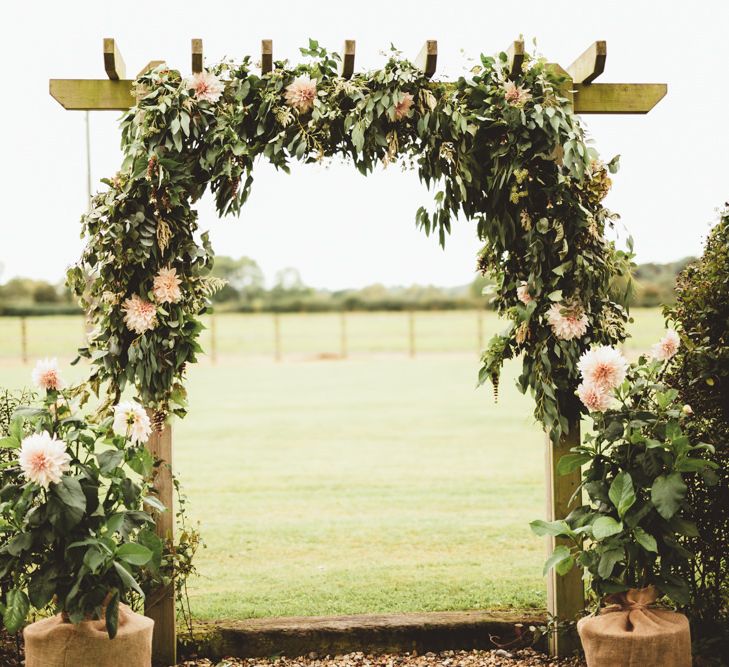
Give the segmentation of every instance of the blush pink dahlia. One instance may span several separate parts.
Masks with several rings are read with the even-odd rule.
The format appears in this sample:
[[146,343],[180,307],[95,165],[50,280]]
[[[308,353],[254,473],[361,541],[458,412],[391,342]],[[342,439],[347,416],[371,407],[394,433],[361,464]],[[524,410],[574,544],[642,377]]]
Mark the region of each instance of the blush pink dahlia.
[[651,347],[651,356],[655,359],[663,361],[671,359],[677,352],[680,346],[680,338],[677,332],[673,329],[667,329],[663,338]]
[[401,100],[394,106],[395,112],[394,111],[395,119],[399,121],[408,116],[410,111],[413,104],[414,98],[411,93],[404,93]]
[[284,96],[287,104],[301,113],[306,113],[312,109],[317,93],[317,82],[306,75],[302,75],[294,79],[294,81],[286,87]]
[[527,282],[523,281],[517,288],[517,298],[525,305],[526,305],[533,301],[533,297],[530,295]]
[[124,318],[125,323],[130,330],[138,334],[142,334],[147,331],[153,329],[156,325],[156,308],[154,304],[141,298],[137,295],[134,295],[130,298],[125,300],[122,309],[125,313]]
[[587,351],[580,357],[577,366],[585,382],[606,390],[610,390],[619,386],[625,378],[628,366],[628,362],[618,349],[607,346],[598,346]]
[[35,386],[42,390],[60,390],[65,384],[61,377],[56,358],[50,359],[46,358],[38,361],[32,373],[32,380]]
[[180,288],[181,281],[178,277],[174,268],[161,268],[154,279],[153,286],[153,294],[158,303],[176,303],[183,297]]
[[603,412],[610,408],[613,402],[613,399],[610,391],[589,382],[582,382],[577,389],[577,394],[584,405],[592,412]]
[[530,100],[532,96],[529,90],[517,85],[512,81],[507,81],[503,86],[505,95],[505,99],[507,103],[513,106],[520,107]]
[[573,306],[566,306],[560,303],[556,303],[552,305],[547,313],[547,320],[555,336],[563,340],[569,340],[582,337],[586,333],[588,326],[588,318],[581,308]]
[[150,419],[145,409],[134,401],[120,402],[114,409],[113,429],[116,434],[124,437],[128,437],[132,442],[139,444],[143,443],[147,441],[152,431]]
[[66,446],[64,442],[53,437],[47,431],[27,436],[22,442],[19,455],[19,463],[25,477],[31,481],[47,489],[50,483],[58,483],[61,479],[62,473],[68,471],[71,458],[66,451]]
[[218,79],[216,75],[208,71],[203,71],[193,75],[187,82],[188,87],[194,91],[195,98],[199,101],[206,101],[212,103],[218,102],[224,90],[224,84]]

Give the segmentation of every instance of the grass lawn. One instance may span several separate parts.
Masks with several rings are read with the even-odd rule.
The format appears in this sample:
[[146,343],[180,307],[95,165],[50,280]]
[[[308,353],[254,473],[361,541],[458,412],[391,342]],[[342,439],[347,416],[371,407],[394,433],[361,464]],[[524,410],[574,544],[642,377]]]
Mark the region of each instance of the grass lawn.
[[[338,351],[338,316],[281,316],[285,362],[272,361],[271,316],[218,316],[217,323],[219,362],[215,367],[205,359],[190,371],[191,414],[175,426],[175,465],[189,498],[190,514],[199,524],[208,547],[198,555],[199,576],[191,584],[193,614],[206,619],[260,616],[543,606],[543,543],[529,533],[528,522],[543,515],[543,437],[531,416],[531,401],[512,388],[516,365],[507,367],[498,405],[488,389],[475,390],[477,327],[474,313],[417,314],[419,349],[432,352],[410,359],[404,354],[364,354],[407,349],[407,322],[403,314],[348,316],[349,360],[319,360],[316,354]],[[78,317],[29,321],[29,354],[68,357],[82,329]],[[25,385],[30,368],[17,362],[16,320],[0,319],[0,385],[14,387]],[[630,352],[648,347],[663,327],[658,311],[638,311]],[[491,314],[484,317],[485,339],[499,326]],[[83,376],[83,367],[66,371],[68,378]]]

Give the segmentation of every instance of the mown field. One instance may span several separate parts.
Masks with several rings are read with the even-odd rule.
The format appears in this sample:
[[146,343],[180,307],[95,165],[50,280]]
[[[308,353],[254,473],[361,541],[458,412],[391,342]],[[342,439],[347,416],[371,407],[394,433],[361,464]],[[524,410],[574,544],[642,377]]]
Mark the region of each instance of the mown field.
[[[507,367],[498,405],[487,388],[476,390],[478,325],[476,313],[416,313],[416,357],[409,358],[409,326],[406,314],[348,314],[346,323],[348,359],[335,359],[342,343],[339,315],[281,315],[279,323],[283,361],[275,362],[274,319],[269,315],[220,315],[215,321],[217,364],[206,358],[190,371],[191,414],[174,426],[175,464],[189,498],[189,509],[208,543],[197,559],[200,575],[191,583],[192,611],[199,618],[240,618],[256,616],[543,606],[542,542],[530,534],[528,522],[543,515],[543,437],[531,416],[531,402],[512,387],[516,366]],[[49,355],[69,360],[83,333],[80,318],[32,319],[27,322],[29,364],[22,365],[18,320],[0,318],[0,386],[19,387],[27,383],[34,358]],[[647,348],[662,331],[662,320],[657,310],[637,310],[628,355]],[[484,314],[481,336],[486,340],[500,325],[492,314]],[[68,378],[81,378],[83,366],[65,369]]]

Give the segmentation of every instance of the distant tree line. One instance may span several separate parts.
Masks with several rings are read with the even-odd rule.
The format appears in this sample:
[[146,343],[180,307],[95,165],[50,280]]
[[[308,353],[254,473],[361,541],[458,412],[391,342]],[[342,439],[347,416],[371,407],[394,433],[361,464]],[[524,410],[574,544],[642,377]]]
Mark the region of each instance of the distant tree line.
[[[482,294],[489,281],[486,277],[476,276],[472,283],[451,288],[417,285],[406,287],[391,287],[375,284],[358,289],[332,290],[316,289],[305,285],[297,268],[287,268],[278,272],[271,287],[266,286],[265,275],[256,261],[247,257],[236,258],[217,256],[213,271],[214,275],[227,281],[226,286],[214,296],[218,311],[245,312],[318,312],[348,310],[371,311],[394,310],[443,310],[489,308],[489,296]],[[80,312],[70,292],[63,284],[25,278],[13,278],[0,286],[0,315],[16,315],[72,314]],[[677,275],[694,258],[686,258],[680,261],[663,264],[649,263],[638,265],[635,271],[632,302],[636,306],[655,306],[675,303],[674,283]]]

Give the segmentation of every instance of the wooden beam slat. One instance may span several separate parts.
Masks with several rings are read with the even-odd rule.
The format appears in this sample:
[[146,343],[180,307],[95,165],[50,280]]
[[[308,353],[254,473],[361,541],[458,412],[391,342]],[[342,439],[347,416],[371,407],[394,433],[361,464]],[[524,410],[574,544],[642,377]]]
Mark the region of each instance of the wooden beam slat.
[[191,66],[193,74],[202,72],[203,68],[203,40],[199,38],[193,38],[191,41]]
[[514,40],[507,50],[507,63],[511,78],[521,73],[524,60],[524,40]]
[[340,71],[340,77],[347,79],[353,75],[355,62],[355,56],[356,44],[355,40],[345,40],[343,48],[342,59]]
[[434,74],[436,70],[437,60],[437,40],[426,40],[414,63],[424,74],[427,78],[431,78]]
[[272,39],[264,39],[261,43],[261,70],[262,74],[266,74],[272,71],[273,67],[273,54]]
[[67,110],[128,110],[134,103],[134,98],[132,92],[133,81],[128,79],[116,81],[110,80],[64,79],[50,79],[49,84],[49,94]]
[[139,71],[136,78],[138,78],[153,69],[160,65],[166,64],[164,60],[151,60]]
[[124,79],[126,75],[125,64],[122,56],[116,44],[115,39],[111,38],[103,38],[103,49],[104,65],[107,75],[110,80],[117,80]]
[[595,42],[578,57],[567,69],[568,72],[575,83],[589,84],[597,78],[604,71],[607,52],[606,41],[602,40]]
[[633,84],[608,83],[604,84],[574,84],[574,108],[577,113],[584,114],[645,114],[655,107],[667,93],[667,84]]

